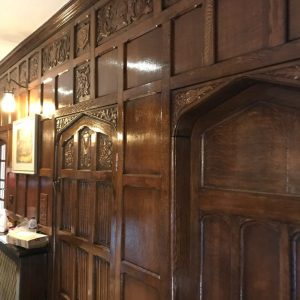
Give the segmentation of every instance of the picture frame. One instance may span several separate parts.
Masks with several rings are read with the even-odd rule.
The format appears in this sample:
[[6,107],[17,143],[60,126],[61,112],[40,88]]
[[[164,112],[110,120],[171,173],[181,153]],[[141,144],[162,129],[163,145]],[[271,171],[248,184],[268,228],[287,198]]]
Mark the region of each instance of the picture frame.
[[28,117],[23,118],[13,122],[12,135],[12,170],[14,173],[29,174],[36,174],[37,170],[37,150],[38,132],[39,116],[35,114]]

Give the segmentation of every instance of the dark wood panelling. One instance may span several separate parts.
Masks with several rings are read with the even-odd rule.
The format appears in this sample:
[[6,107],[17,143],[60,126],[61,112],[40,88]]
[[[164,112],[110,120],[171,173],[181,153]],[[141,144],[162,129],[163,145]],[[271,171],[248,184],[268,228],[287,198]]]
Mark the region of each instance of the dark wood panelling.
[[117,92],[118,82],[118,74],[120,66],[118,62],[118,49],[113,50],[98,57],[97,62],[97,97]]
[[39,177],[37,176],[28,176],[27,183],[27,194],[26,198],[27,198],[26,212],[26,216],[29,218],[35,217],[37,220],[37,214],[39,191]]
[[276,1],[264,0],[266,1],[256,0],[251,1],[227,0],[222,0],[217,2],[218,28],[218,50],[217,55],[219,60],[223,60],[269,46],[276,46],[279,42],[275,40],[273,42],[270,38],[271,32],[269,28],[273,23],[273,17],[272,10],[277,9]]
[[160,154],[161,146],[161,128],[162,124],[161,113],[161,94],[149,96],[143,98],[127,102],[125,110],[126,117],[125,120],[125,128],[126,133],[125,138],[126,142],[125,147],[125,173],[138,173],[159,174],[161,166],[161,158]]
[[159,261],[159,246],[158,241],[160,240],[159,231],[159,206],[160,192],[156,190],[130,187],[126,187],[124,191],[124,259],[135,264],[153,272],[159,273],[161,267]]
[[[14,173],[7,173],[7,175],[6,180],[7,180],[6,184],[7,188],[5,205],[6,209],[7,209],[14,212],[15,211],[17,210],[17,200],[16,191],[17,179],[16,181],[17,175]],[[21,205],[20,210],[21,212],[21,209],[24,214],[25,210]]]
[[53,167],[53,162],[54,156],[53,158],[54,144],[54,124],[52,120],[44,120],[41,125],[42,125],[41,149],[40,162],[40,167],[43,168],[48,169],[52,169]]
[[69,231],[71,231],[71,227],[73,219],[72,212],[73,203],[68,199],[73,199],[72,196],[76,191],[76,186],[74,192],[74,186],[72,180],[68,179],[64,179],[63,182],[62,186],[63,190],[63,197],[62,202],[61,221],[60,219],[61,225],[61,229]]
[[84,300],[88,299],[88,288],[87,284],[88,280],[88,253],[80,249],[77,249],[76,252],[76,299],[80,300]]
[[109,269],[109,264],[103,260],[97,257],[94,257],[94,299],[97,300],[109,300],[109,279],[110,273]]
[[[52,179],[47,177],[41,177],[40,180],[40,204],[39,211],[41,224],[45,226],[51,226],[52,224],[52,212],[53,186]],[[44,200],[41,199],[43,196]]]
[[16,211],[19,215],[23,216],[26,216],[26,205],[27,187],[27,176],[22,174],[18,174],[20,175],[17,175],[17,188],[18,186],[17,193]]
[[[74,280],[73,274],[74,270],[74,251],[71,247],[70,245],[65,242],[62,242],[60,248],[60,255],[63,259],[61,261],[61,265],[59,266],[60,270],[60,280],[61,286],[60,295],[62,296],[64,295],[70,298],[72,297],[73,284]],[[64,299],[64,297],[61,298]]]
[[279,252],[280,236],[279,232],[274,228],[270,227],[269,225],[256,223],[251,223],[243,226],[242,231],[242,241],[241,245],[242,249],[241,257],[242,287],[242,298],[247,299],[280,299],[277,289],[278,289],[280,281],[280,254]]
[[49,81],[49,82],[43,84],[42,87],[43,91],[42,93],[43,97],[42,102],[42,114],[45,116],[52,117],[56,109],[55,100],[55,82],[54,80],[50,78]]
[[176,74],[180,73],[202,66],[203,62],[203,44],[204,40],[203,35],[203,7],[199,7],[179,17],[174,20],[174,37],[173,58],[173,73]]
[[77,205],[78,209],[77,230],[77,235],[84,238],[88,239],[90,234],[89,229],[89,221],[91,205],[91,195],[90,184],[86,181],[79,181],[78,184],[78,195],[77,199],[78,203]]
[[300,286],[299,282],[300,274],[300,259],[299,261],[300,253],[300,236],[298,232],[293,238],[292,243],[292,248],[293,268],[292,272],[293,276],[293,287],[292,285],[293,293],[293,300],[299,300],[300,298]]
[[159,300],[159,294],[157,290],[150,286],[148,286],[141,281],[138,280],[128,275],[124,275],[123,284],[123,296],[122,300],[136,300],[136,295],[138,295],[139,299],[140,300]]
[[161,28],[158,28],[132,41],[127,44],[127,59],[126,63],[127,77],[127,88],[131,88],[145,83],[152,82],[161,78],[162,74],[162,67],[163,63],[161,47],[163,38]]
[[28,95],[27,91],[22,91],[24,92],[20,93],[17,99],[17,119],[19,119],[27,116],[28,112]]
[[73,71],[69,70],[57,76],[57,96],[58,108],[62,108],[73,104]]
[[31,89],[30,88],[29,95],[29,113],[31,113],[40,114],[42,110],[41,101],[41,95],[40,86],[37,86]]
[[292,40],[300,37],[299,19],[298,16],[300,12],[300,2],[296,0],[288,0],[289,6],[288,14],[289,16],[289,39]]
[[90,87],[91,89],[91,74],[90,65],[89,63],[85,63],[81,65],[76,67],[74,73],[75,71],[75,84],[74,88],[75,96],[75,103],[78,103],[84,101],[90,100],[91,94]]

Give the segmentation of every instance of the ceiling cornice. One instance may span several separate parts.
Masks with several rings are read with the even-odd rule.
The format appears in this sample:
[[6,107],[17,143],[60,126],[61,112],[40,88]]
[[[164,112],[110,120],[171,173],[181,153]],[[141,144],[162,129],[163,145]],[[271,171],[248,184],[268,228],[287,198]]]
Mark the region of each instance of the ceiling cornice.
[[39,46],[57,32],[70,21],[78,16],[88,9],[97,2],[100,0],[72,0],[64,6],[52,17],[22,42],[0,62],[0,76],[4,73],[10,68],[21,60],[25,56]]

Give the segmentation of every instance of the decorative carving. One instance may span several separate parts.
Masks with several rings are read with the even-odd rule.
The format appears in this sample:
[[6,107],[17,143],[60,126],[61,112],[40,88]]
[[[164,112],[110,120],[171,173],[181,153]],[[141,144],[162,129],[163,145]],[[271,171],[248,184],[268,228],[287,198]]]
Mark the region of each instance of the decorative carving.
[[284,68],[272,70],[268,71],[263,73],[263,75],[266,75],[274,77],[280,79],[280,78],[285,79],[300,81],[300,67],[299,65],[295,65],[293,66],[289,66]]
[[220,82],[216,82],[209,85],[198,87],[200,88],[192,89],[187,91],[179,92],[175,95],[175,97],[173,105],[173,120],[176,121],[181,111],[187,106],[196,101],[198,101],[209,94],[221,85],[222,85],[223,82],[219,81]]
[[70,58],[70,33],[67,33],[67,34],[53,42],[42,50],[42,70],[43,74],[47,71],[63,63]]
[[143,16],[148,14],[153,11],[153,0],[117,0],[113,0],[98,10],[97,15],[97,44],[99,45],[103,39],[107,37],[121,29],[131,24]]
[[85,101],[90,99],[90,67],[89,63],[86,63],[76,68],[76,85],[75,83],[76,89],[76,102],[80,102]]
[[39,54],[37,51],[29,60],[29,81],[31,82],[37,79],[38,78],[39,64]]
[[27,84],[28,73],[27,68],[28,70],[27,66],[27,62],[25,61],[21,63],[19,69],[19,78],[20,84],[26,86]]
[[64,168],[67,169],[72,169],[74,166],[74,139],[72,136],[72,138],[68,140],[64,146]]
[[97,161],[97,169],[100,170],[111,170],[112,168],[112,162],[113,146],[112,139],[108,136],[100,133],[98,134]]
[[48,194],[40,193],[40,208],[39,219],[39,223],[45,226],[47,225],[48,206]]
[[82,111],[79,113],[66,116],[62,117],[56,119],[56,129],[57,133],[59,133],[63,131],[73,121],[83,115],[91,116],[105,122],[111,124],[115,129],[117,125],[117,108],[114,106],[109,106],[111,107],[99,108],[88,111]]
[[92,139],[93,131],[86,127],[80,132],[80,152],[79,163],[80,169],[90,169],[91,167],[91,161],[92,161],[91,157]]
[[80,56],[83,53],[89,48],[90,44],[90,22],[91,21],[87,20],[81,23],[76,26],[76,56]]

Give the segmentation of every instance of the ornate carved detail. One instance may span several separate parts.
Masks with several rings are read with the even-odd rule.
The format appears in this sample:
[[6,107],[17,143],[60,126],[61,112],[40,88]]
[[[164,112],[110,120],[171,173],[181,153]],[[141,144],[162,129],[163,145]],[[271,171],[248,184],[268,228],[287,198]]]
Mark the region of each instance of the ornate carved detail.
[[29,60],[29,80],[30,82],[36,80],[38,78],[39,64],[39,54],[37,51]]
[[79,165],[80,169],[90,169],[92,160],[91,157],[92,139],[93,131],[86,127],[80,132],[80,139],[79,137],[80,143],[80,148]]
[[112,162],[113,146],[112,139],[108,136],[100,133],[98,134],[97,157],[97,169],[100,170],[111,170],[112,168]]
[[77,116],[78,115],[70,115],[72,116],[68,116],[61,118],[57,119],[56,122],[56,130],[58,134],[60,132],[69,125]]
[[53,42],[42,50],[42,68],[43,74],[47,71],[63,63],[70,58],[70,33],[67,33],[67,34]]
[[213,83],[209,85],[198,87],[200,88],[192,89],[187,91],[179,92],[175,94],[173,106],[173,120],[176,121],[181,111],[190,104],[200,100],[212,92],[217,88],[224,83],[219,81],[220,82]]
[[279,69],[271,70],[263,73],[263,75],[266,75],[274,77],[280,79],[287,79],[291,80],[300,81],[300,66],[298,65],[293,65],[295,66],[290,66]]
[[116,128],[117,124],[117,111],[116,107],[110,107],[101,109],[93,110],[92,110],[86,113],[97,118],[100,120],[104,121],[111,124]]
[[80,102],[85,101],[90,99],[90,67],[89,63],[86,63],[76,68],[76,85],[75,83],[76,89],[76,102]]
[[113,0],[97,11],[97,44],[99,45],[103,39],[109,36],[113,33],[131,24],[143,16],[148,14],[153,11],[153,0]]
[[115,129],[117,125],[117,108],[114,106],[109,106],[111,107],[99,108],[88,111],[78,113],[62,117],[56,119],[56,129],[57,133],[59,133],[63,131],[72,121],[79,117],[82,113],[89,116],[95,117],[101,121],[111,124]]
[[27,62],[25,61],[21,63],[19,69],[19,80],[20,84],[26,86],[27,82],[28,75],[27,66]]
[[64,168],[66,169],[70,169],[74,168],[74,139],[73,137],[67,141],[64,146]]
[[47,225],[48,213],[48,194],[42,193],[40,193],[40,208],[39,219],[39,223],[46,226]]
[[89,48],[90,44],[90,22],[91,21],[87,20],[81,23],[76,26],[76,56],[80,56],[83,53]]

